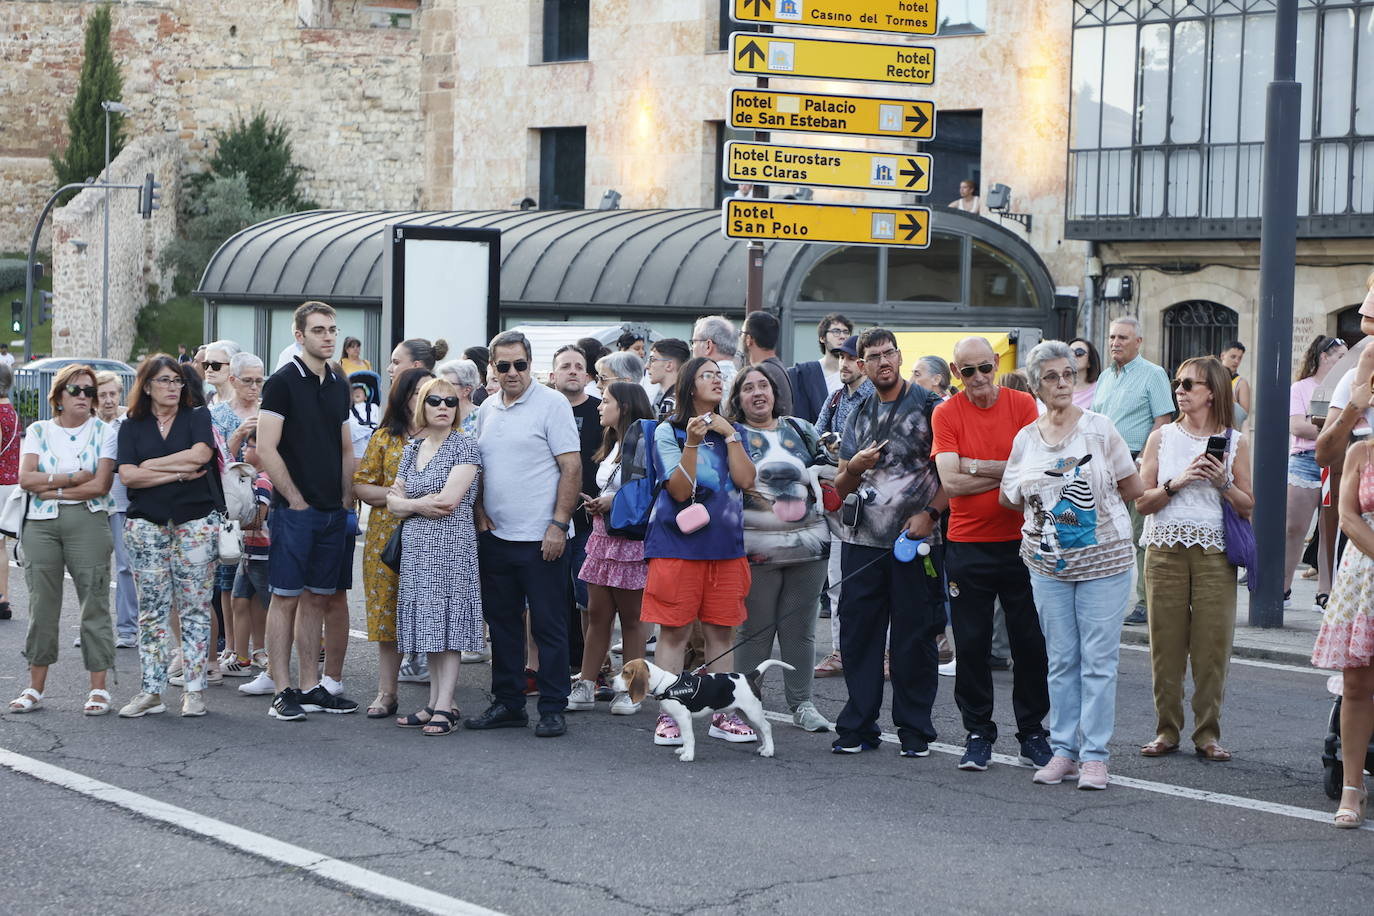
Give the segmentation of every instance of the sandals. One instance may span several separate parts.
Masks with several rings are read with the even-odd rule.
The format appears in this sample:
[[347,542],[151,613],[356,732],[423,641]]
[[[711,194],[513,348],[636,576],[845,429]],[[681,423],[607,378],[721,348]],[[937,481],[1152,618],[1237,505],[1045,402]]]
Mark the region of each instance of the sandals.
[[[395,715],[398,709],[398,701],[396,693],[378,693],[376,700],[367,708],[366,716],[370,719],[378,719],[387,718]],[[386,697],[390,697],[390,703],[383,702]]]
[[43,695],[31,687],[24,689],[18,697],[9,703],[9,712],[16,714],[23,714],[32,712],[41,707]]
[[1172,744],[1167,742],[1162,738],[1157,737],[1156,739],[1144,745],[1140,749],[1140,755],[1146,757],[1162,757],[1178,752],[1180,748],[1176,742]]
[[[12,618],[12,611],[10,603],[7,597],[0,596],[0,620],[8,620]],[[0,562],[4,562],[4,558],[0,558]]]
[[[1365,813],[1368,794],[1366,789],[1349,786],[1344,786],[1342,793],[1342,803],[1335,814],[1333,820],[1333,825],[1340,829],[1357,829],[1362,826],[1365,820]],[[1356,793],[1356,804],[1352,806],[1346,803],[1347,793]]]
[[1197,756],[1209,762],[1224,762],[1232,760],[1232,754],[1216,742],[1212,742],[1205,745],[1197,747],[1195,750]]
[[1317,594],[1314,600],[1314,607],[1318,608],[1325,612],[1329,601],[1329,594],[1325,593]]
[[85,716],[101,716],[107,714],[111,708],[111,695],[107,690],[98,688],[91,690],[83,710]]
[[[404,728],[422,728],[430,722],[436,714],[436,710],[425,706],[421,711],[396,720],[396,726]],[[422,713],[429,717],[424,719],[419,718]]]
[[421,734],[427,737],[445,736],[453,733],[456,729],[460,717],[459,710],[435,710],[429,722],[425,724]]

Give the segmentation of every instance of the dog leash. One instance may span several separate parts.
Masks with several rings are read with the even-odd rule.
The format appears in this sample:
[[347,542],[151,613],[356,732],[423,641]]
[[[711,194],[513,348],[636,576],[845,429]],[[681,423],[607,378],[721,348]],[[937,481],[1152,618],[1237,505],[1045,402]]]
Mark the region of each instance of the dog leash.
[[[693,670],[693,675],[703,672],[716,661],[731,653],[741,646],[758,638],[766,631],[760,630],[752,635],[742,638],[728,650],[705,662]],[[887,548],[879,555],[842,578],[839,585],[886,558],[893,553],[893,548]],[[777,624],[795,614],[801,612],[804,608],[797,608],[778,617],[772,629],[776,632]],[[838,608],[831,608],[832,614],[837,612]]]

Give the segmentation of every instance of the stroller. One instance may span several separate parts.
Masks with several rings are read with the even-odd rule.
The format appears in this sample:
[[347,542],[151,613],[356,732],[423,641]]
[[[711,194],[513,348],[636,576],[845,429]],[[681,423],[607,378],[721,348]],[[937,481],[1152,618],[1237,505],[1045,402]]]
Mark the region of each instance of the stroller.
[[[1341,796],[1344,776],[1340,742],[1340,715],[1342,703],[1342,675],[1334,674],[1327,680],[1327,688],[1334,698],[1329,718],[1322,756],[1323,770],[1323,786],[1327,797],[1333,800],[1339,800]],[[1366,774],[1370,773],[1369,767],[1374,761],[1374,739],[1372,739],[1366,762]]]

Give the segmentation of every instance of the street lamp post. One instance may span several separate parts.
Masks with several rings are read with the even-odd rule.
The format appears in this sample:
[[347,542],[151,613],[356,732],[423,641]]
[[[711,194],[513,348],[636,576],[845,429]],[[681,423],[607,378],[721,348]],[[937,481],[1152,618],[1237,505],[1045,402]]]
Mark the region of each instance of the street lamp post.
[[[100,355],[102,359],[108,358],[108,314],[109,280],[110,208],[110,188],[105,189],[103,240],[101,343]],[[124,103],[106,100],[101,102],[105,121],[104,169],[101,181],[108,186],[110,181],[111,145],[111,113],[128,113],[132,110]]]

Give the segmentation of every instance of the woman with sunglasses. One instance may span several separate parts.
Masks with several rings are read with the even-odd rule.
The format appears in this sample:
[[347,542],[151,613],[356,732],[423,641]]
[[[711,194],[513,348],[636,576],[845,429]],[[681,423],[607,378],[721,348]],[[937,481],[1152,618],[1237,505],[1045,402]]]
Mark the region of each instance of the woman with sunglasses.
[[443,377],[427,381],[419,392],[418,424],[421,433],[405,447],[395,481],[386,497],[389,511],[403,520],[401,561],[396,617],[397,650],[427,654],[431,681],[429,701],[420,711],[396,720],[399,727],[420,728],[425,736],[451,735],[461,715],[454,701],[462,651],[479,651],[485,646],[474,510],[482,461],[476,440],[460,430],[458,389]]
[[[1316,440],[1321,431],[1310,419],[1312,394],[1326,379],[1332,369],[1347,351],[1344,340],[1319,334],[1306,349],[1297,377],[1290,390],[1289,420],[1290,446],[1288,461],[1284,582],[1284,601],[1289,601],[1294,571],[1303,553],[1304,545],[1314,515],[1320,506],[1322,489],[1321,470],[1316,461]],[[1327,537],[1318,531],[1318,584],[1314,610],[1324,610],[1331,590],[1331,575]]]
[[[660,625],[655,664],[676,675],[682,672],[689,638],[695,624],[701,623],[708,672],[734,672],[732,651],[735,629],[747,620],[745,601],[752,580],[744,547],[742,492],[755,484],[755,467],[743,445],[743,430],[723,418],[724,378],[714,359],[699,357],[688,362],[679,373],[674,414],[657,426],[654,443],[656,467],[664,484],[652,509],[645,545],[649,568],[641,615],[643,623]],[[710,735],[737,743],[758,740],[753,730],[733,713],[713,715]],[[656,745],[681,746],[681,732],[672,718],[660,713],[655,732]]]
[[203,369],[204,380],[207,390],[207,403],[211,405],[232,400],[235,396],[235,390],[230,381],[231,375],[231,360],[243,350],[237,343],[231,340],[219,340],[206,345],[204,352]]
[[184,371],[174,357],[159,353],[143,363],[132,389],[127,419],[120,427],[118,469],[129,496],[125,536],[139,602],[139,653],[142,690],[120,710],[120,717],[135,718],[166,711],[162,695],[170,679],[169,666],[174,654],[171,619],[174,607],[180,619],[182,716],[202,716],[207,712],[203,697],[210,654],[213,573],[218,561],[219,495],[214,479],[219,464],[215,435],[208,410],[193,405],[194,371]]
[[97,389],[94,370],[84,364],[71,364],[56,372],[49,395],[54,419],[37,421],[29,427],[20,450],[19,486],[30,495],[21,537],[30,614],[24,652],[29,665],[30,683],[9,706],[10,713],[31,713],[42,704],[49,667],[57,660],[64,571],[75,584],[81,612],[81,654],[90,678],[90,691],[83,710],[89,716],[105,715],[111,709],[106,674],[115,664],[114,634],[110,610],[110,566],[113,544],[108,519],[116,504],[109,494],[116,458],[116,428],[95,416]]
[[387,495],[397,475],[405,446],[417,432],[419,388],[434,376],[428,369],[412,368],[400,372],[393,381],[385,413],[354,473],[354,489],[358,498],[372,507],[365,537],[362,567],[368,640],[377,645],[379,667],[377,696],[367,709],[367,717],[377,719],[393,716],[398,709],[398,680],[402,659],[396,648],[397,573],[381,561],[381,553],[400,520],[387,509]]
[[1073,357],[1076,376],[1073,392],[1073,405],[1084,410],[1090,409],[1101,369],[1101,359],[1094,345],[1086,339],[1080,338],[1072,341],[1069,345]]
[[[1143,756],[1156,757],[1178,752],[1184,721],[1184,676],[1191,663],[1193,678],[1194,747],[1198,756],[1212,762],[1230,761],[1232,754],[1220,744],[1220,715],[1234,634],[1237,572],[1226,556],[1222,502],[1247,519],[1253,507],[1248,441],[1234,427],[1231,381],[1224,366],[1214,356],[1184,360],[1174,385],[1178,408],[1176,421],[1151,432],[1141,456],[1141,477],[1146,492],[1136,500],[1137,511],[1146,518],[1141,542],[1145,548],[1145,584],[1156,717],[1156,737],[1140,749]],[[1209,437],[1227,437],[1222,461],[1208,452]]]

